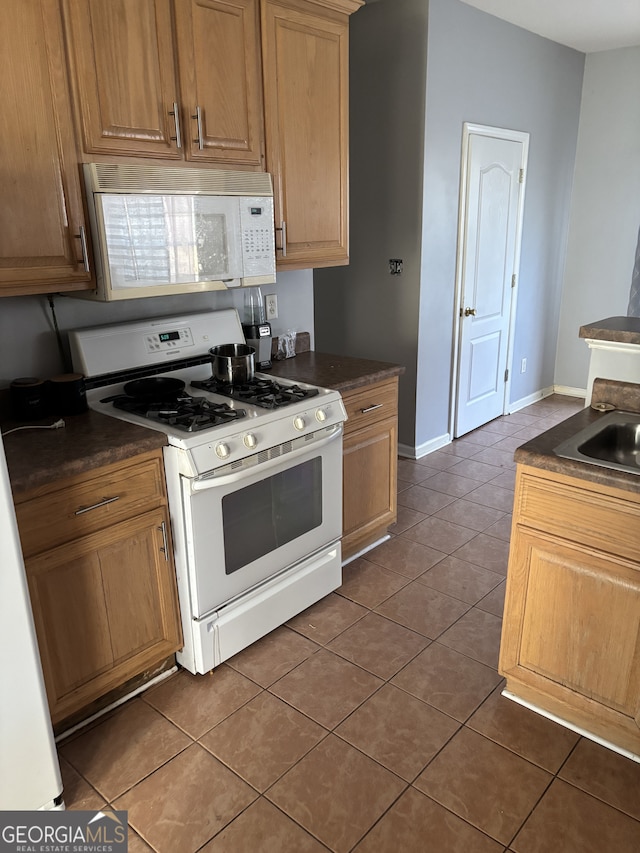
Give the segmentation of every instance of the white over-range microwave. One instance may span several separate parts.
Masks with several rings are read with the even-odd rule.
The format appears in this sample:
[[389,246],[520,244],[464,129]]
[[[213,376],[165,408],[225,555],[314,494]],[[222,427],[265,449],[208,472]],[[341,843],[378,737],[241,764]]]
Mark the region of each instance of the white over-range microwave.
[[190,293],[275,283],[275,245],[272,179],[268,173],[166,167],[153,165],[92,163],[83,165],[96,266],[96,289],[79,295],[104,301]]

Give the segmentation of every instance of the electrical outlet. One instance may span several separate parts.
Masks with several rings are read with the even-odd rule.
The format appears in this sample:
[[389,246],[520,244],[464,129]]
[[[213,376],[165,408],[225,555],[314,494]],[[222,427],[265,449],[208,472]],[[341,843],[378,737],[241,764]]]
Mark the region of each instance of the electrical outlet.
[[527,365],[527,360],[526,358],[522,358],[521,363],[521,374],[522,374],[526,373]]
[[265,308],[266,320],[270,321],[278,318],[277,294],[269,294],[264,297],[265,303]]

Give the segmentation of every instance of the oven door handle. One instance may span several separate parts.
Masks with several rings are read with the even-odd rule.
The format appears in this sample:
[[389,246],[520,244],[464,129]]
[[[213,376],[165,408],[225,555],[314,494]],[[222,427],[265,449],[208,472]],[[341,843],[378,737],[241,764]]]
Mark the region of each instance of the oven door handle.
[[300,457],[309,455],[310,450],[320,450],[342,437],[343,430],[342,422],[334,427],[334,431],[325,438],[317,440],[311,444],[292,451],[284,455],[280,455],[254,466],[236,470],[226,475],[197,477],[190,481],[191,492],[201,491],[235,483],[258,471],[265,472],[282,465],[283,461],[293,460]]

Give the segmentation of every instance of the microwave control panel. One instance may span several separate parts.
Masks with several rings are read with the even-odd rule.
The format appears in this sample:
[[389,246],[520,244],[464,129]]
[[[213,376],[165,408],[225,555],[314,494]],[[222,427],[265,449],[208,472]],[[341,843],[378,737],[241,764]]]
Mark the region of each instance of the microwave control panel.
[[241,230],[241,240],[244,272],[245,276],[268,274],[275,271],[274,213],[273,204],[273,199],[269,197],[242,197],[241,202],[240,218]]

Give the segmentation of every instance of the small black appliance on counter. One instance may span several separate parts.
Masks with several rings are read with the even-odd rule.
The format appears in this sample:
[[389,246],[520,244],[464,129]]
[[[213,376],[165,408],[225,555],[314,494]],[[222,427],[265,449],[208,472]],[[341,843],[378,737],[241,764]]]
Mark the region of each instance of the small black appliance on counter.
[[266,320],[264,304],[260,287],[250,287],[245,291],[244,308],[244,316],[242,327],[246,343],[255,349],[255,366],[257,370],[271,369],[272,334],[270,325]]

